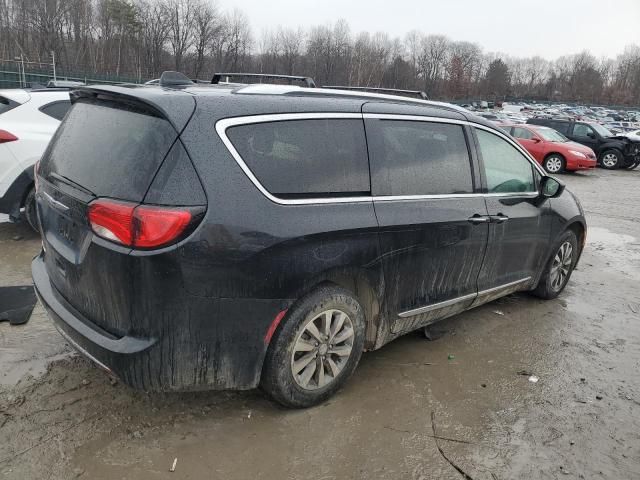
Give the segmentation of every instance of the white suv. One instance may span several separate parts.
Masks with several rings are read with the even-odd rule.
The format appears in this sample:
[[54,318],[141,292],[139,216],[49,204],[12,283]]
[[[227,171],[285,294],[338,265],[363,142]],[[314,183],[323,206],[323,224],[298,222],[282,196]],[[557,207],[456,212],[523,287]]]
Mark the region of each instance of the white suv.
[[69,89],[47,89],[35,90],[0,90],[0,214],[8,214],[12,221],[20,220],[21,212],[30,225],[37,231],[37,220],[35,215],[33,166],[39,160],[70,106]]

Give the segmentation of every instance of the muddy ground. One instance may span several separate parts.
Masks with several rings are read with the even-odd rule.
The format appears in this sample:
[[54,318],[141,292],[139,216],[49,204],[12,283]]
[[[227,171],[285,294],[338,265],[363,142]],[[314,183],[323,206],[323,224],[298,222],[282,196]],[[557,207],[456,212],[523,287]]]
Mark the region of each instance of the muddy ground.
[[[342,392],[322,406],[304,411],[287,411],[270,402],[259,392],[219,392],[179,394],[147,394],[129,389],[75,355],[51,325],[39,305],[26,326],[0,325],[0,478],[15,479],[298,479],[464,479],[438,449],[472,479],[640,478],[640,171],[596,171],[562,176],[583,201],[590,227],[586,252],[565,293],[557,300],[546,302],[519,293],[440,323],[435,330],[442,336],[429,343],[417,334],[408,335],[376,352],[365,354],[356,374]],[[30,283],[29,260],[39,249],[39,240],[24,227],[0,224],[0,286]],[[437,435],[455,440],[433,439],[432,411]],[[532,383],[522,371],[538,376],[540,381]],[[177,457],[175,473],[168,471]]]

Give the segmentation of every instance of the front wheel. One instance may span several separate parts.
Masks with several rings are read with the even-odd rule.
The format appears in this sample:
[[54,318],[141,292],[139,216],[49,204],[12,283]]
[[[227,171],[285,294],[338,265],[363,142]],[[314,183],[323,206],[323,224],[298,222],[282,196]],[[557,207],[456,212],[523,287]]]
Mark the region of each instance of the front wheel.
[[544,299],[552,299],[557,297],[564,289],[572,273],[578,258],[578,246],[576,234],[570,230],[562,235],[555,248],[553,255],[546,266],[537,286],[533,291],[533,294]]
[[606,169],[616,169],[621,165],[622,161],[622,156],[620,152],[615,150],[606,150],[602,155],[601,162],[601,166]]
[[551,174],[555,174],[564,172],[566,167],[566,163],[564,157],[558,154],[551,154],[544,159],[543,166],[546,171]]
[[266,357],[261,380],[261,387],[273,398],[284,406],[295,408],[305,408],[321,403],[338,391],[354,371],[360,359],[364,347],[365,323],[363,309],[353,295],[345,289],[335,286],[324,286],[317,289],[297,302],[289,311],[274,336]]

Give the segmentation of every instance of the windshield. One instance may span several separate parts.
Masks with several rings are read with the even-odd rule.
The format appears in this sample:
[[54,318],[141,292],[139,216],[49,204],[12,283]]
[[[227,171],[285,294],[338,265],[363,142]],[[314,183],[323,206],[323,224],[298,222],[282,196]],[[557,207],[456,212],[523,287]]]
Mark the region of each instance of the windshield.
[[607,137],[614,136],[614,134],[604,127],[599,124],[594,123],[589,125],[602,137]]
[[564,142],[568,141],[567,137],[566,137],[559,132],[555,130],[548,128],[550,129],[537,129],[536,131],[543,139],[547,141],[558,142]]

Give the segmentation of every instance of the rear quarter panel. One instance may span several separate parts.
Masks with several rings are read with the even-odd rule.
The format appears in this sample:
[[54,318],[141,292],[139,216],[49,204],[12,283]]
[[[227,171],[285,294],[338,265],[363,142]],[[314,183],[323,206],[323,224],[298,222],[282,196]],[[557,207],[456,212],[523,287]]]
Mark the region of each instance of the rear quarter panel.
[[[185,300],[178,303],[189,319],[189,337],[182,340],[201,349],[202,365],[198,370],[204,384],[249,388],[257,385],[268,344],[266,333],[278,313],[291,307],[296,300],[324,281],[334,282],[352,290],[367,312],[378,311],[372,306],[379,301],[383,287],[377,232],[378,227],[372,202],[314,205],[279,205],[263,195],[240,168],[215,131],[215,125],[225,107],[220,108],[196,109],[194,116],[181,136],[205,188],[208,201],[207,213],[201,225],[177,251],[181,285]],[[265,113],[291,112],[293,108],[284,104]],[[367,329],[368,345],[374,345],[377,329]]]
[[255,186],[232,157],[214,129],[220,113],[197,109],[194,118],[183,134],[182,138],[203,180],[209,205],[206,217],[187,248],[183,250],[183,263],[185,287],[190,294],[208,297],[294,299],[308,287],[308,282],[331,270],[357,268],[377,270],[372,264],[378,256],[377,223],[372,202],[304,205],[280,205],[266,198]]

